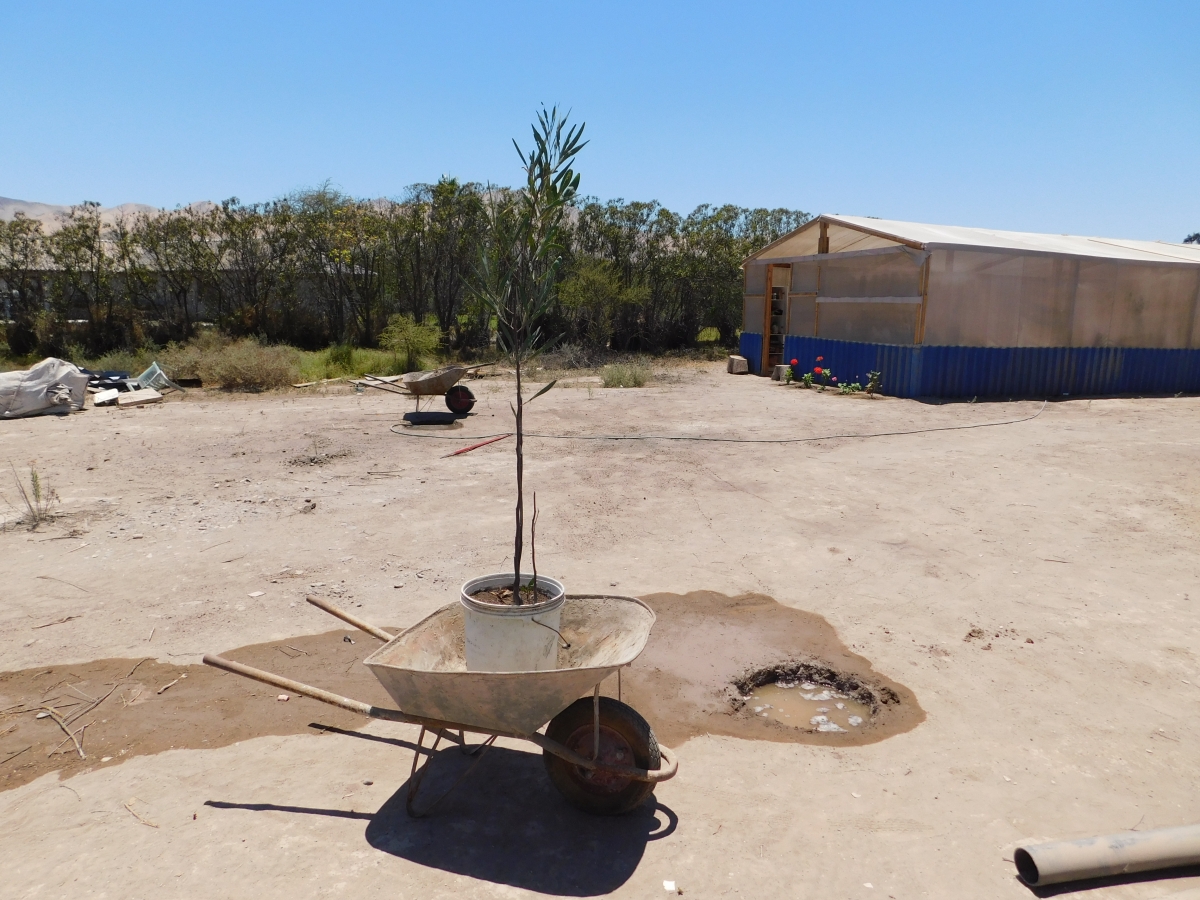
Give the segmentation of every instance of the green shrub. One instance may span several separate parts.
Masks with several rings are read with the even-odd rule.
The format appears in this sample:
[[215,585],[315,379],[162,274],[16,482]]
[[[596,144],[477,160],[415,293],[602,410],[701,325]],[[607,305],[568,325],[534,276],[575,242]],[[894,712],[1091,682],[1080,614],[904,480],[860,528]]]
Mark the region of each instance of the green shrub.
[[[349,344],[342,344],[329,347],[325,353],[327,369],[335,370],[337,374],[343,374],[353,370],[354,354],[354,347]],[[325,377],[336,377],[336,374],[330,374]]]
[[650,372],[647,366],[639,362],[631,363],[618,363],[606,366],[602,370],[601,374],[603,386],[607,388],[620,388],[643,387],[649,379]]

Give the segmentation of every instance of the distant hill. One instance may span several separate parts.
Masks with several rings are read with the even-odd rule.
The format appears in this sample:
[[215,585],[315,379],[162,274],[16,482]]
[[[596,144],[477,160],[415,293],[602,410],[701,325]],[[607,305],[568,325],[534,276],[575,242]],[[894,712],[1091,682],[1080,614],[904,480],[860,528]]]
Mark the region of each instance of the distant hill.
[[[56,231],[69,213],[71,206],[47,204],[0,197],[0,221],[9,221],[19,212],[31,219],[40,221],[47,232]],[[141,213],[153,213],[162,211],[155,207],[136,203],[127,203],[112,207],[100,207],[102,223],[110,224],[122,216],[132,217]],[[189,206],[200,207],[209,207],[213,205],[210,201],[201,201]]]

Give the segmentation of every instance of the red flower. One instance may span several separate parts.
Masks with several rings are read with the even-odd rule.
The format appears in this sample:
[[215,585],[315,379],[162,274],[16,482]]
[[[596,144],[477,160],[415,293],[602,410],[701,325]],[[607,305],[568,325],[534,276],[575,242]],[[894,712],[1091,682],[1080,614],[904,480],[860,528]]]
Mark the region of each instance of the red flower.
[[817,362],[819,362],[823,361],[823,356],[819,356],[816,358]]
[[815,375],[819,375],[822,374],[823,369],[819,366],[815,367],[813,371]]
[[798,360],[796,359],[792,359],[790,364],[793,365],[793,366],[798,364]]

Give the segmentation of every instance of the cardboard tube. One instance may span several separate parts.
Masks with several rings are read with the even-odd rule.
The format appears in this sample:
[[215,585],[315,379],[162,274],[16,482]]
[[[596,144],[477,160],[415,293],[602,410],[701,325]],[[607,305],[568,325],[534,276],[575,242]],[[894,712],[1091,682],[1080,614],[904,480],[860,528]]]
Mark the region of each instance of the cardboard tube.
[[1200,864],[1200,824],[1139,832],[1127,832],[1111,835],[1025,846],[1016,849],[1014,859],[1020,878],[1032,887],[1100,877]]

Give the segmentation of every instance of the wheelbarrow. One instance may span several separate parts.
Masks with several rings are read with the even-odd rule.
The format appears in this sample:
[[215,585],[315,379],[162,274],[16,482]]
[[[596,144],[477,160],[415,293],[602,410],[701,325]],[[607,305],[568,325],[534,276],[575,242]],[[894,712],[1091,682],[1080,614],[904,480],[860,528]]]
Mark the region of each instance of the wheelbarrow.
[[[395,636],[315,596],[306,601],[386,643],[364,661],[399,707],[395,709],[374,706],[213,655],[204,655],[203,663],[373,718],[421,726],[408,781],[406,808],[410,817],[426,816],[467,777],[498,737],[522,739],[541,748],[549,779],[571,805],[594,815],[615,815],[632,811],[652,793],[656,784],[674,777],[679,766],[674,752],[658,744],[649,725],[634,709],[620,701],[620,671],[643,651],[655,619],[654,613],[637,598],[614,595],[568,595],[561,614],[558,669],[532,672],[478,672],[466,670],[464,626],[461,603],[449,604]],[[443,739],[478,758],[447,791],[422,808],[417,794],[436,750]],[[600,695],[600,684],[614,672],[618,677],[618,699]],[[470,748],[466,733],[486,735],[485,741]],[[431,747],[424,746],[427,733],[434,735]]]
[[370,375],[364,376],[362,384],[380,389],[415,397],[419,413],[421,398],[442,394],[448,409],[456,415],[464,415],[472,409],[477,400],[467,386],[456,383],[469,372],[492,364],[488,363],[471,366],[452,365],[426,372],[414,372],[403,375],[398,382],[383,379]]

